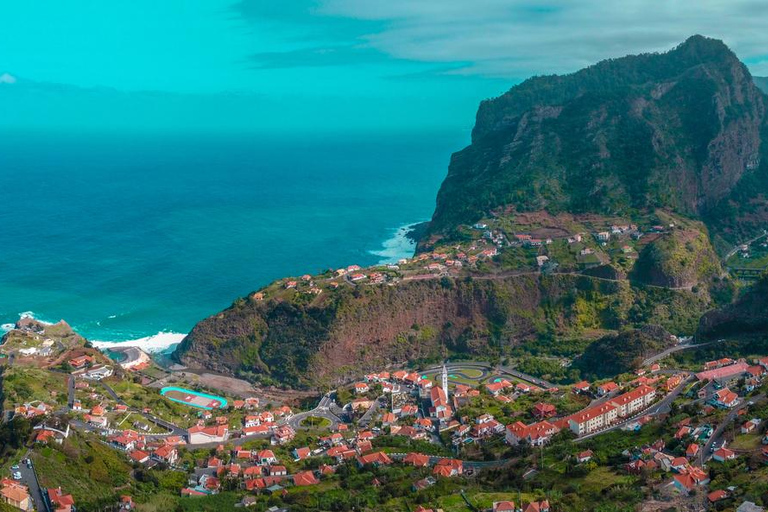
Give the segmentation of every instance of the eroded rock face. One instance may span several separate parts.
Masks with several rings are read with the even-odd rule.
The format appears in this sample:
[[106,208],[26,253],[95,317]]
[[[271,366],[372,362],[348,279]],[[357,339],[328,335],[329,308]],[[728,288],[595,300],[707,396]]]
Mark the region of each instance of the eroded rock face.
[[626,213],[634,209],[662,207],[691,215],[704,215],[727,199],[761,155],[761,130],[765,123],[765,96],[755,85],[747,69],[722,42],[695,36],[668,53],[633,56],[602,62],[571,75],[531,78],[500,97],[481,103],[471,145],[453,156],[447,177],[440,190],[428,236],[448,231],[461,223],[471,223],[495,208],[512,206],[518,211],[540,210],[577,212]]
[[414,361],[439,359],[446,352],[486,357],[534,338],[546,328],[561,332],[572,332],[581,329],[618,329],[631,324],[637,319],[676,325],[682,317],[688,317],[693,326],[709,303],[688,291],[654,290],[652,297],[647,290],[632,287],[628,281],[611,281],[587,276],[530,274],[491,279],[461,279],[412,281],[393,286],[370,286],[335,291],[319,304],[306,307],[283,300],[239,301],[230,308],[199,323],[179,346],[175,357],[184,364],[255,379],[267,378],[295,387],[331,384],[359,376],[363,372]]

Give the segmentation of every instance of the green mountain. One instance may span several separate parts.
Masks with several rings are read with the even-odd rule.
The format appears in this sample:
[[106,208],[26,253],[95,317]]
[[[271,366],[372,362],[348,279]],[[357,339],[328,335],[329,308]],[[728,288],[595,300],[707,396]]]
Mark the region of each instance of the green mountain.
[[764,93],[768,94],[768,77],[753,77],[753,79],[755,83]]
[[697,334],[700,338],[715,339],[726,336],[732,337],[757,335],[763,337],[768,335],[768,317],[765,313],[768,309],[768,274],[766,274],[733,303],[709,312],[701,318]]
[[[173,356],[181,363],[236,375],[258,382],[302,387],[324,385],[359,376],[362,370],[440,360],[447,356],[490,358],[503,356],[530,341],[599,338],[578,364],[591,373],[603,352],[615,353],[616,368],[629,368],[656,346],[643,327],[655,324],[675,334],[694,334],[702,315],[719,303],[729,303],[734,287],[723,271],[712,240],[723,250],[746,234],[763,228],[768,218],[768,158],[764,158],[767,129],[764,94],[757,88],[747,69],[723,43],[696,35],[668,53],[632,56],[600,63],[568,76],[535,77],[480,105],[471,145],[454,155],[438,197],[434,217],[420,240],[420,251],[450,251],[453,256],[471,247],[482,234],[466,225],[485,218],[507,233],[560,233],[557,241],[542,250],[562,265],[551,271],[537,272],[538,249],[502,245],[501,253],[443,278],[428,273],[429,254],[408,263],[412,274],[397,273],[381,284],[361,284],[331,274],[278,281],[197,324]],[[588,234],[616,222],[637,222],[645,236],[599,244]],[[564,238],[579,232],[586,234],[583,241],[572,245]],[[387,273],[386,266],[365,272]]]
[[[460,224],[470,224],[497,211],[589,212],[610,215],[633,215],[659,208],[705,219],[725,240],[735,240],[744,232],[754,231],[768,215],[764,193],[768,187],[768,158],[761,158],[761,140],[766,140],[765,96],[754,84],[748,70],[722,42],[696,35],[667,53],[639,55],[604,61],[570,75],[534,77],[518,85],[499,97],[481,103],[470,146],[453,155],[446,179],[441,187],[427,237],[449,235]],[[720,222],[724,214],[734,221]]]
[[570,337],[586,331],[615,330],[655,323],[675,332],[693,332],[700,316],[710,305],[705,296],[686,290],[634,286],[628,281],[556,274],[552,275],[521,275],[497,278],[411,281],[392,286],[341,287],[308,305],[300,293],[261,301],[253,296],[239,300],[231,307],[198,323],[174,353],[177,360],[192,367],[202,367],[268,384],[281,383],[296,387],[331,384],[360,376],[361,372],[377,370],[389,365],[440,361],[444,356],[457,355],[479,358],[498,356],[545,333]]

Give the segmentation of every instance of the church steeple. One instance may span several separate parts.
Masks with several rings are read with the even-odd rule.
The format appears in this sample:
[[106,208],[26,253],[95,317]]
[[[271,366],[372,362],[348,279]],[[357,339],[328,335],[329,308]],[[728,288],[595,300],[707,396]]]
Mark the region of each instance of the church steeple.
[[448,376],[447,369],[444,362],[442,369],[442,389],[447,399],[448,396]]

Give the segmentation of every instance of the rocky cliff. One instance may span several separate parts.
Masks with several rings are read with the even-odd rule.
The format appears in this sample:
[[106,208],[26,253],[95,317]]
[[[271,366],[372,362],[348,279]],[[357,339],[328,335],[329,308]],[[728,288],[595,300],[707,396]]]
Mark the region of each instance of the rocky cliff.
[[285,383],[295,387],[331,383],[360,375],[362,371],[415,361],[437,361],[448,355],[460,354],[477,357],[490,357],[545,332],[570,335],[586,330],[613,329],[657,322],[677,332],[693,330],[700,315],[708,306],[708,298],[684,290],[644,289],[631,286],[628,281],[612,281],[586,276],[562,275],[520,275],[511,277],[413,281],[393,286],[370,286],[336,291],[318,304],[308,306],[286,300],[240,300],[230,308],[199,323],[185,339],[175,355],[184,364],[243,376],[252,380]]
[[647,335],[626,330],[655,324],[677,334],[693,334],[703,312],[712,307],[712,296],[731,298],[709,233],[721,247],[768,223],[768,160],[763,142],[768,139],[764,95],[756,86],[746,68],[723,43],[696,35],[668,53],[634,56],[602,62],[571,75],[533,78],[480,105],[471,145],[452,156],[448,174],[440,190],[433,219],[421,239],[423,248],[452,239],[473,240],[461,226],[498,212],[545,211],[551,217],[566,213],[641,218],[664,211],[675,219],[674,227],[643,240],[637,263],[628,275],[605,265],[588,275],[503,271],[515,250],[498,256],[502,270],[480,265],[463,278],[429,278],[360,286],[350,281],[325,292],[309,284],[305,294],[291,290],[287,281],[272,286],[273,294],[258,293],[199,323],[178,347],[175,358],[184,364],[235,374],[258,382],[287,384],[294,387],[323,385],[358,376],[362,371],[415,361],[436,361],[450,354],[486,358],[509,352],[510,347],[540,336],[571,337],[585,331],[624,330],[623,336],[604,340],[607,348],[631,341],[641,356],[648,346]]
[[[471,223],[499,207],[521,211],[541,210],[630,215],[638,211],[659,207],[715,221],[711,213],[732,203],[732,195],[744,178],[767,166],[761,155],[762,130],[766,123],[765,98],[740,60],[721,42],[696,35],[668,53],[639,55],[605,61],[570,75],[535,77],[516,86],[500,97],[481,103],[470,146],[452,156],[447,178],[440,189],[428,236],[445,234],[460,224]],[[758,189],[750,189],[751,210],[763,214],[765,183]],[[714,227],[726,231],[727,226],[712,221]]]

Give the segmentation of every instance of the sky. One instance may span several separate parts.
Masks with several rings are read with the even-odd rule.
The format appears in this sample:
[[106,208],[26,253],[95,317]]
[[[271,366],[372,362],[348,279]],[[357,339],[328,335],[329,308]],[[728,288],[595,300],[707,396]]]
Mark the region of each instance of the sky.
[[594,0],[525,1],[489,0],[142,0],[106,2],[98,0],[0,2],[0,105],[7,114],[0,119],[0,127],[104,128],[140,128],[287,131],[471,129],[478,103],[533,75],[571,72],[602,59],[636,53],[667,50],[696,33],[724,40],[756,75],[768,75],[768,2],[761,0],[623,0],[617,3]]

